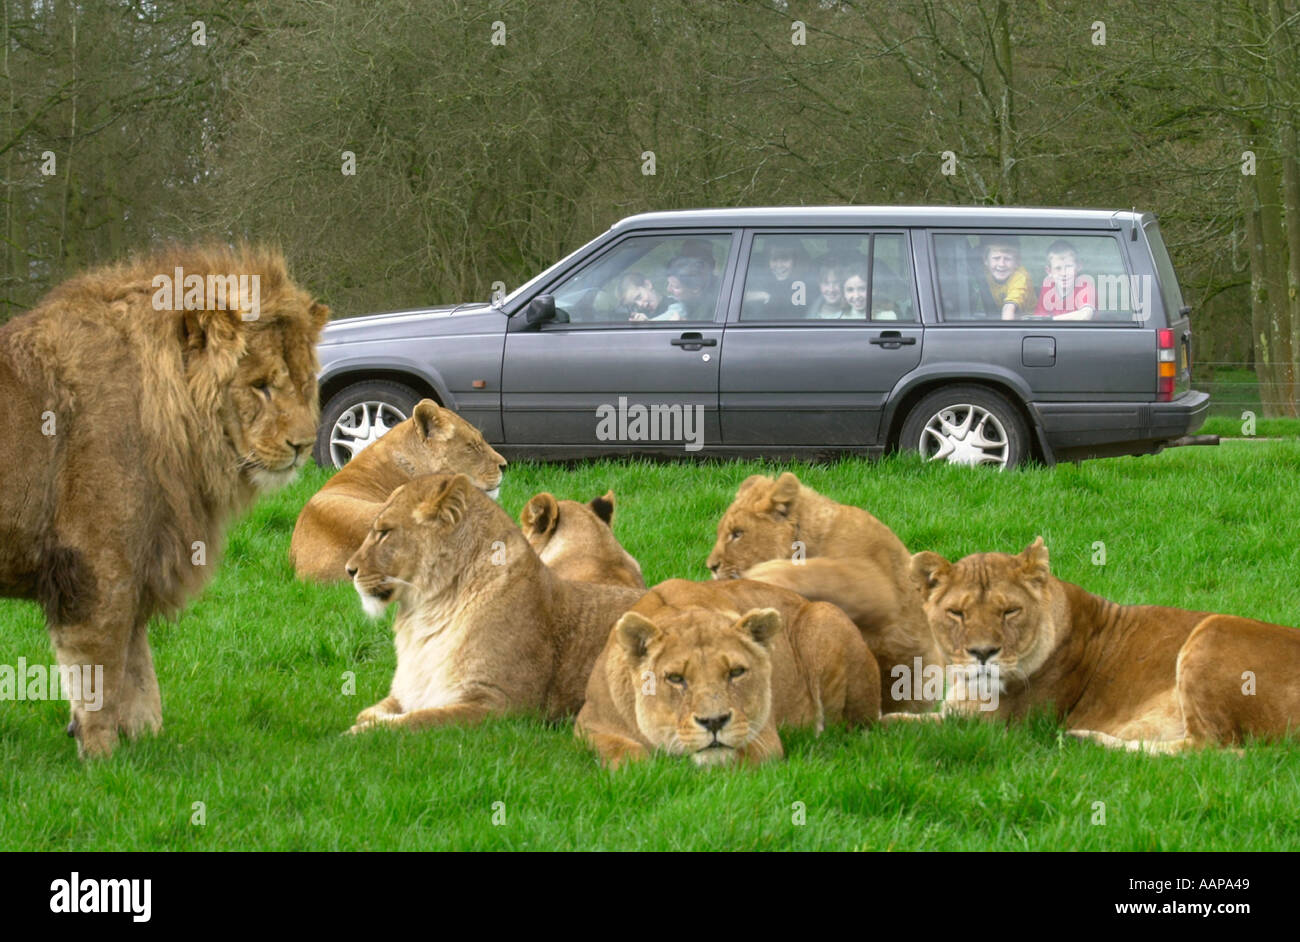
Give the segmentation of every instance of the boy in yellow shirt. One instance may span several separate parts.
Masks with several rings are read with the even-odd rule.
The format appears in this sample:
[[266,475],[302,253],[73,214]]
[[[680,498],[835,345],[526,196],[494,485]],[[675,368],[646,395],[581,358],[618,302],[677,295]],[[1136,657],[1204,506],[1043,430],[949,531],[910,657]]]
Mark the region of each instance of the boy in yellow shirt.
[[1013,237],[988,237],[982,243],[986,285],[996,306],[1000,307],[1001,320],[1014,320],[1018,312],[1028,312],[1031,293],[1029,271],[1019,263],[1019,241]]

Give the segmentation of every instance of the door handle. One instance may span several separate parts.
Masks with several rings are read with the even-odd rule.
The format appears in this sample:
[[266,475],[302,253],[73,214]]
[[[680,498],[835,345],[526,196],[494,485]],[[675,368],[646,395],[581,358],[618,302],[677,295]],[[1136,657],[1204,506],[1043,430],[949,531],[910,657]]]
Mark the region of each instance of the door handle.
[[870,338],[869,342],[874,345],[878,345],[888,349],[896,349],[904,345],[915,345],[917,338],[913,336],[903,337],[899,331],[884,331],[879,337]]
[[677,338],[673,338],[669,341],[672,345],[681,347],[686,350],[692,351],[697,350],[704,346],[716,346],[717,342],[716,338],[704,338],[699,332],[687,332]]

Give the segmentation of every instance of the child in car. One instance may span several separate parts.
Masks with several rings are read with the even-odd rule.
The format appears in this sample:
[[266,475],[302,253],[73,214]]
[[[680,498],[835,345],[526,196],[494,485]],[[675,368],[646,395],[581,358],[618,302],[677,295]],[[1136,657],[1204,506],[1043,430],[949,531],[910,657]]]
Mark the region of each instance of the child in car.
[[1065,240],[1056,240],[1047,249],[1046,274],[1033,315],[1039,317],[1049,317],[1055,320],[1080,321],[1092,319],[1095,309],[1095,289],[1092,277],[1080,274],[1076,251],[1072,244]]
[[1020,250],[1018,242],[1014,237],[993,236],[985,239],[982,244],[986,287],[994,303],[994,309],[999,311],[1002,320],[1014,320],[1019,313],[1027,314],[1030,295],[1030,276],[1028,270],[1020,264]]

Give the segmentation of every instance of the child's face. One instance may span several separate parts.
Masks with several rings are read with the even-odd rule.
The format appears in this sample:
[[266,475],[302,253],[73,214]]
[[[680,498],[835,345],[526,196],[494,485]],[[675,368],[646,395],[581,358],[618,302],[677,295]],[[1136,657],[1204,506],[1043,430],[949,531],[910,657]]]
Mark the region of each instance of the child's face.
[[994,246],[988,249],[986,253],[986,264],[990,274],[999,283],[1006,281],[1016,269],[1019,263],[1018,252],[1010,247]]
[[1049,254],[1046,269],[1048,274],[1053,281],[1059,294],[1063,296],[1074,282],[1077,274],[1077,258],[1074,252],[1065,252],[1058,254]]
[[838,272],[828,271],[823,273],[819,283],[821,295],[825,302],[830,305],[838,305],[843,299],[843,291]]
[[794,264],[793,256],[781,255],[773,255],[770,259],[769,265],[771,273],[777,280],[784,281],[791,277]]
[[648,314],[656,311],[661,301],[661,297],[649,281],[641,285],[629,288],[625,294],[623,300],[624,304],[639,312]]
[[691,286],[682,282],[676,275],[669,275],[667,281],[666,290],[669,295],[678,301],[699,299],[703,294],[704,287]]
[[867,284],[865,278],[859,275],[852,275],[843,282],[843,293],[844,297],[854,311],[865,311],[867,304]]

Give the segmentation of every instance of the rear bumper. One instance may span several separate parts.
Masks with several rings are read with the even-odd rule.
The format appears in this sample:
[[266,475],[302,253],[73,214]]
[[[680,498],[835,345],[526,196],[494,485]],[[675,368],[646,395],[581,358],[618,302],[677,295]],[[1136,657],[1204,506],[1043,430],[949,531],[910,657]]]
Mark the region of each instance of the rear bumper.
[[1128,454],[1147,454],[1157,452],[1169,442],[1196,431],[1204,423],[1209,407],[1209,393],[1191,390],[1171,402],[1133,402],[1029,403],[1030,408],[1040,424],[1047,444],[1059,459]]

